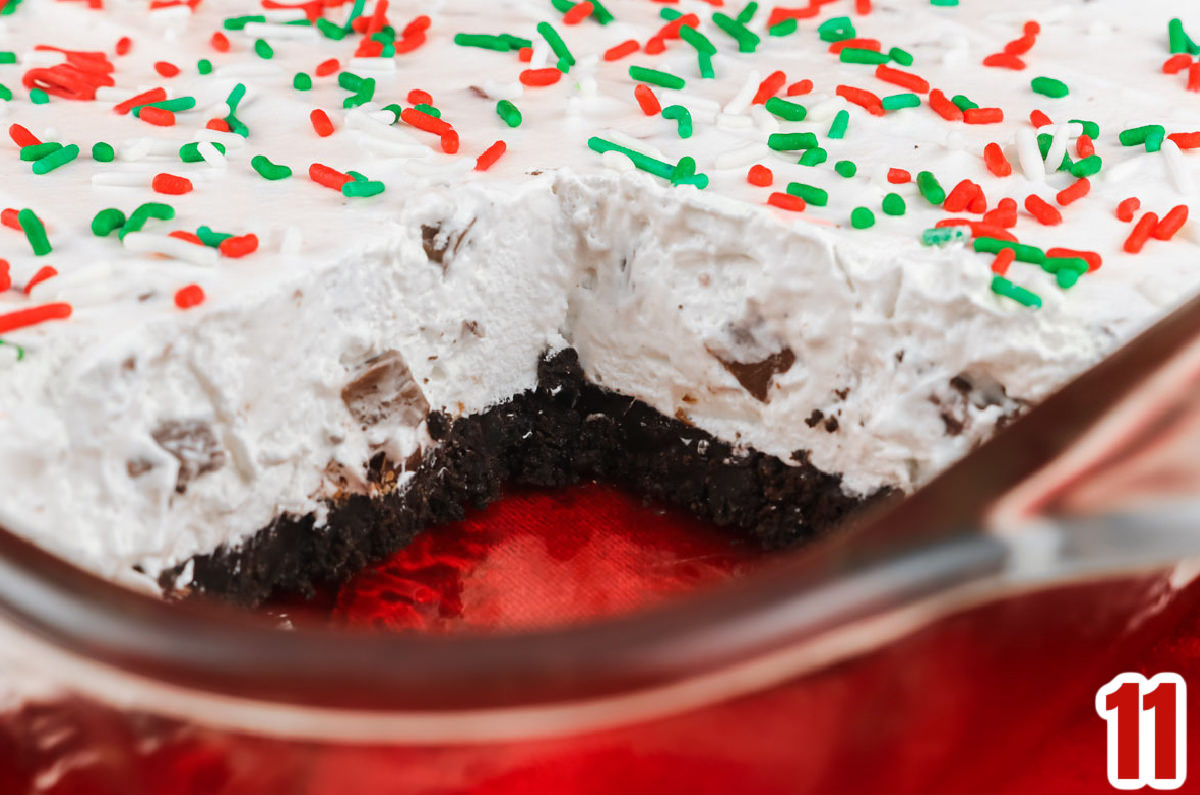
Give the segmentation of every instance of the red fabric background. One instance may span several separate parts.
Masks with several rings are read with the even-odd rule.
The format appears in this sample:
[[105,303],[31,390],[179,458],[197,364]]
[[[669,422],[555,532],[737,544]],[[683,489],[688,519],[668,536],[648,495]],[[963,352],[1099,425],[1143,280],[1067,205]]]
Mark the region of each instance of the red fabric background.
[[[750,571],[763,560],[761,553],[731,544],[728,535],[676,513],[651,511],[620,492],[597,486],[585,486],[559,493],[514,495],[463,522],[421,537],[413,546],[348,583],[326,607],[335,620],[384,628],[444,632],[458,628],[521,627],[544,626],[622,612]],[[1103,780],[1105,728],[1088,700],[1053,735],[1055,739],[1030,758],[1016,762],[1017,779],[1009,791],[1014,795],[1094,793],[1097,780]],[[1175,671],[1197,685],[1190,694],[1191,715],[1200,716],[1200,620],[1197,611],[1147,652],[1128,655],[1112,673],[1138,669],[1148,676],[1161,671]],[[1200,761],[1193,756],[1190,766],[1200,780]]]

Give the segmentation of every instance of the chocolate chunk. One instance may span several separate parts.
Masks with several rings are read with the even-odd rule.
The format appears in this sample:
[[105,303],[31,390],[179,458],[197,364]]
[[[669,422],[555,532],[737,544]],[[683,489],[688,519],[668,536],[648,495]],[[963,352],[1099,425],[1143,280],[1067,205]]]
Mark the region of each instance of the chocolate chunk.
[[812,428],[821,423],[824,418],[824,413],[819,409],[814,409],[810,416],[804,421],[809,428]]
[[471,85],[467,87],[475,96],[486,100],[491,99],[490,95],[481,87],[477,85]]
[[441,234],[441,227],[436,225],[422,225],[421,230],[423,247],[427,257],[432,262],[445,267],[444,257],[448,246],[448,241],[443,240],[442,244],[438,245],[438,239]]
[[143,458],[137,459],[129,459],[126,463],[127,474],[132,479],[138,478],[150,470],[154,467],[154,463]]
[[830,433],[836,432],[840,426],[839,427],[839,422],[836,417],[831,416],[825,421],[824,426],[825,430]]
[[220,469],[225,464],[225,451],[221,448],[210,424],[200,420],[171,420],[163,423],[151,433],[154,440],[164,449],[179,461],[179,468],[175,489],[178,494],[184,494],[188,484],[204,474]]
[[395,420],[405,425],[415,426],[425,419],[429,412],[429,404],[400,353],[392,349],[367,361],[358,375],[342,389],[341,396],[350,413],[365,428],[385,420]]
[[728,360],[710,351],[747,391],[761,402],[769,402],[769,388],[775,375],[787,372],[795,362],[795,355],[789,347],[756,362],[746,363]]

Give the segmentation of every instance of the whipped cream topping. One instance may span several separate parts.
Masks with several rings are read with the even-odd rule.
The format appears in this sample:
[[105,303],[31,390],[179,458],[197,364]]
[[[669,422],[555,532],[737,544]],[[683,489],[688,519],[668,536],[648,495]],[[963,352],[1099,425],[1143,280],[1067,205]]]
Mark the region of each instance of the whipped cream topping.
[[[791,26],[767,4],[752,14],[705,0],[607,0],[608,25],[592,15],[567,25],[552,1],[391,3],[376,49],[358,32],[328,37],[356,13],[353,4],[316,4],[326,25],[295,24],[306,11],[219,0],[169,5],[10,2],[0,20],[1,81],[15,96],[0,105],[0,123],[21,127],[0,144],[0,207],[32,210],[45,226],[51,250],[39,256],[20,230],[0,227],[0,249],[13,285],[0,295],[0,329],[12,312],[62,303],[71,316],[0,333],[0,523],[103,575],[145,584],[164,568],[255,532],[280,514],[318,512],[339,491],[364,489],[366,462],[379,451],[402,462],[429,444],[411,411],[365,423],[344,391],[384,356],[403,359],[390,381],[409,379],[429,406],[456,415],[479,411],[533,385],[539,355],[573,345],[593,380],[732,441],[843,474],[848,493],[915,487],[971,447],[1024,402],[1035,401],[1200,287],[1195,224],[1127,253],[1126,242],[1147,211],[1162,217],[1194,200],[1196,161],[1187,134],[1200,128],[1190,64],[1163,65],[1181,42],[1168,23],[1181,12],[1185,29],[1200,30],[1200,16],[1170,2],[1014,0],[1002,9],[883,0],[821,3]],[[897,173],[930,172],[949,194],[966,179],[980,187],[988,211],[1010,197],[1022,208],[1000,231],[1032,246],[1095,252],[1104,264],[1063,288],[1057,275],[1026,261],[1009,265],[1006,279],[1041,299],[1036,309],[994,292],[993,255],[974,252],[969,235],[930,248],[920,237],[948,217],[982,223],[980,237],[998,234],[978,205],[950,213]],[[873,38],[893,67],[1004,116],[998,123],[970,124],[937,113],[930,91],[887,101],[883,114],[844,85],[884,99],[910,90],[878,76]],[[41,95],[21,82],[73,57],[38,45],[96,54],[113,66],[89,102]],[[1078,181],[1056,165],[1084,160],[1077,118],[1098,124],[1094,147],[1103,164],[1084,197],[1060,206],[1057,194]],[[95,214],[113,207],[128,215],[148,201],[172,205],[172,218],[149,218],[138,232],[93,235]],[[715,48],[708,79],[692,42],[668,37],[656,54],[663,9],[697,16],[693,27]],[[19,155],[24,136],[80,148],[80,155],[41,175]],[[242,257],[185,238],[202,227],[258,244]],[[115,113],[114,106],[158,87],[173,104],[147,113]],[[1038,22],[1019,69],[982,63],[1030,30]],[[457,33],[528,39],[529,52],[465,46]],[[631,65],[683,78],[683,89],[651,85],[636,98]],[[613,144],[668,165],[681,185],[643,171]],[[1024,206],[1031,195],[1058,209],[1064,222],[1045,226]],[[1034,92],[1033,77],[1060,79],[1070,92],[1056,99]],[[1161,124],[1153,144],[1122,144],[1121,132]],[[983,153],[997,143],[1013,173],[994,175]],[[270,181],[253,165],[259,155],[293,173]],[[854,30],[850,56],[829,52],[849,23]],[[1117,220],[1116,207],[1133,196],[1141,203],[1131,223]],[[803,121],[792,107],[754,102],[761,91],[805,108]],[[333,189],[309,176],[314,162],[336,174]],[[337,183],[357,180],[377,195],[344,195]],[[510,127],[497,105],[504,99],[520,112],[520,126]],[[790,133],[811,133],[819,147],[790,148]],[[686,109],[665,114],[644,112],[647,89],[661,107]],[[312,111],[323,110],[335,131],[319,136]],[[904,215],[883,212],[888,193],[904,199]],[[575,62],[556,72],[559,36]],[[98,141],[115,148],[112,163],[92,149]],[[606,56],[630,40],[636,51]]]

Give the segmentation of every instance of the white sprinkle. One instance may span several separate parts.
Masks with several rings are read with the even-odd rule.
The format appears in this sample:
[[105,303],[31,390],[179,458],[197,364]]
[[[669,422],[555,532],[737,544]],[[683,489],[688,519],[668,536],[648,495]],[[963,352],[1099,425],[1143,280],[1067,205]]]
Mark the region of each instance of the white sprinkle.
[[600,158],[602,165],[612,170],[622,173],[634,170],[635,166],[629,158],[620,152],[610,150],[600,154]]
[[139,253],[157,253],[197,265],[208,266],[216,265],[218,258],[217,250],[206,245],[197,245],[188,241],[166,235],[138,232],[131,232],[123,238],[122,243],[126,249]]
[[[266,17],[269,22],[282,23],[306,19],[305,12],[301,9],[287,8],[281,9],[264,9],[257,12]],[[307,26],[302,26],[306,29],[311,29]],[[256,23],[248,23],[247,28],[252,24]]]
[[1032,129],[1022,127],[1017,130],[1016,138],[1018,161],[1026,178],[1031,181],[1041,183],[1044,179],[1046,174],[1044,161],[1042,159],[1035,135]]
[[288,225],[284,230],[281,238],[280,249],[281,253],[285,255],[294,255],[299,254],[303,246],[303,235],[299,227],[292,225]]
[[548,43],[543,39],[540,38],[534,41],[532,49],[532,57],[530,63],[530,68],[535,69],[546,68],[553,53]]
[[201,128],[195,131],[194,137],[199,141],[209,141],[221,143],[225,146],[227,150],[236,150],[245,148],[246,144],[246,140],[241,136],[234,133],[206,128]]
[[243,29],[244,34],[253,38],[280,40],[316,39],[317,35],[317,28],[310,26],[292,25],[277,23],[247,22]]
[[836,116],[837,112],[845,107],[844,102],[840,98],[834,97],[822,101],[807,107],[806,121],[815,122],[830,121]]
[[213,142],[205,140],[197,142],[197,152],[202,157],[206,164],[214,168],[224,168],[228,165],[225,156],[214,146]]
[[396,71],[397,63],[395,59],[378,57],[355,57],[350,59],[350,69],[357,72],[361,72],[392,73]]
[[177,156],[179,148],[182,144],[178,141],[159,139],[146,137],[125,140],[117,148],[117,159],[124,161],[134,161],[141,160],[151,157],[168,157]]
[[507,83],[502,83],[491,80],[486,80],[480,86],[489,97],[497,99],[506,99],[514,101],[522,97],[524,93],[524,86],[519,81],[515,81]]
[[694,114],[711,114],[715,115],[721,111],[721,104],[708,98],[682,91],[676,91],[669,96],[675,102],[663,104],[680,104],[685,106]]
[[1068,128],[1068,135],[1072,138],[1076,138],[1083,134],[1084,130],[1084,126],[1082,122],[1071,122],[1064,124],[1048,124],[1036,129],[1037,134],[1056,134],[1060,128],[1064,126]]
[[96,90],[96,100],[100,102],[111,102],[115,104],[122,102],[140,92],[125,87],[111,86],[99,86]]
[[612,129],[603,134],[604,137],[611,141],[620,145],[646,154],[657,159],[665,161],[669,159],[663,152],[646,141],[641,140],[634,138],[619,130]]
[[1161,151],[1169,177],[1178,192],[1182,194],[1189,195],[1195,193],[1195,185],[1187,165],[1177,144],[1167,137],[1162,144]]
[[579,80],[578,85],[580,96],[584,98],[591,99],[598,96],[598,85],[596,79],[592,76],[588,75]]
[[748,108],[755,95],[762,80],[761,75],[757,70],[752,70],[748,75],[743,85],[729,102],[724,106],[724,113],[731,115],[740,115]]
[[66,62],[66,56],[56,51],[48,50],[28,50],[20,56],[20,65],[27,67],[48,67],[60,64]]
[[724,113],[717,115],[716,126],[720,129],[732,131],[741,131],[751,129],[755,123],[750,117],[741,115],[731,115]]
[[1047,172],[1052,173],[1056,171],[1066,155],[1070,138],[1070,124],[1062,124],[1057,126],[1051,143],[1048,149],[1045,163]]
[[91,177],[91,185],[99,187],[149,187],[155,172],[122,170],[107,170],[96,174]]
[[742,168],[754,163],[770,153],[770,149],[760,144],[752,144],[724,152],[717,156],[713,167],[718,170]]
[[762,133],[766,134],[777,133],[780,129],[780,122],[776,117],[767,111],[763,105],[752,105],[750,109],[750,114],[757,127]]

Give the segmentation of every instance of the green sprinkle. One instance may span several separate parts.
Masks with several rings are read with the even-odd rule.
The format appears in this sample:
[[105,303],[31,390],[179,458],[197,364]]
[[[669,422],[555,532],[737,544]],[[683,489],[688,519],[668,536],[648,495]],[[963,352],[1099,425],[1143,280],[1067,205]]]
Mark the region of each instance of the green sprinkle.
[[209,75],[213,70],[213,65],[211,61],[207,59],[200,59],[197,63],[197,70],[200,75]]
[[502,37],[483,34],[472,34],[460,33],[455,35],[453,40],[456,45],[460,46],[487,49],[504,52],[508,52],[511,48],[508,41]]
[[1041,265],[1042,269],[1047,272],[1052,274],[1056,274],[1063,270],[1074,271],[1078,273],[1084,273],[1088,271],[1090,267],[1087,261],[1081,258],[1073,257],[1047,257]]
[[1051,98],[1057,99],[1065,97],[1069,95],[1069,89],[1066,83],[1060,80],[1043,76],[1032,78],[1031,87],[1035,93]]
[[498,37],[507,42],[510,50],[515,51],[526,48],[532,48],[533,44],[532,40],[508,34],[502,34]]
[[956,95],[951,98],[951,102],[961,110],[965,111],[969,109],[975,109],[979,107],[979,105],[963,95]]
[[630,66],[628,72],[630,77],[635,80],[672,89],[682,89],[686,84],[685,80],[681,77],[657,70],[639,66]]
[[854,162],[847,160],[842,160],[835,163],[834,168],[836,172],[841,176],[848,179],[854,177],[857,173],[857,166]]
[[839,54],[839,58],[842,63],[865,64],[886,64],[889,60],[889,55],[868,49],[846,47],[841,50]]
[[680,37],[687,43],[699,52],[708,54],[709,56],[716,54],[717,49],[708,38],[690,26],[685,25],[680,28]]
[[1100,172],[1103,165],[1101,157],[1096,155],[1092,155],[1075,163],[1070,166],[1070,173],[1077,178],[1090,177]]
[[875,215],[871,210],[865,207],[858,207],[851,211],[850,221],[853,228],[859,230],[871,228],[875,225]]
[[58,149],[46,156],[32,163],[32,170],[34,174],[43,175],[71,162],[78,157],[80,150],[79,146],[75,144],[69,144]]
[[745,53],[754,52],[761,41],[760,37],[751,31],[741,22],[722,13],[718,12],[712,15],[713,22],[725,33],[737,41],[739,51]]
[[[670,8],[664,7],[659,12],[660,18],[666,21],[672,21],[683,15],[680,11]],[[558,0],[552,0],[557,8],[558,8]],[[564,14],[569,8],[565,9],[559,8]],[[570,7],[573,7],[574,3],[570,3]]]
[[500,100],[496,106],[496,112],[505,123],[511,128],[519,127],[522,122],[523,118],[521,113],[514,103],[508,100]]
[[0,51],[0,65],[15,64],[17,61],[16,53],[11,51]]
[[1078,270],[1062,269],[1055,274],[1056,282],[1061,289],[1068,289],[1074,286],[1082,274]]
[[174,113],[193,109],[196,105],[196,100],[192,97],[188,96],[148,103],[136,106],[131,110],[131,114],[140,118],[140,113],[143,108],[150,107],[160,108]]
[[917,177],[917,186],[919,191],[924,198],[932,204],[936,206],[941,206],[946,198],[946,193],[934,175],[928,171],[920,171]]
[[49,103],[50,99],[48,94],[40,88],[34,88],[30,90],[30,101],[34,104],[40,105]]
[[[10,343],[4,340],[0,340],[0,345],[6,345],[16,349],[16,361],[20,362],[24,359],[25,353],[24,348],[13,343]],[[14,2],[9,5],[16,5],[16,3]],[[0,14],[3,14],[3,10],[0,10]]]
[[961,226],[951,226],[947,227],[930,228],[923,231],[921,237],[921,244],[927,246],[943,246],[953,241],[961,239],[966,236],[966,229]]
[[247,23],[254,22],[267,22],[265,15],[246,15],[244,16],[225,18],[223,25],[226,30],[235,31],[240,31],[244,29]]
[[903,66],[912,66],[914,59],[911,53],[899,47],[892,47],[888,53],[889,58],[893,61]]
[[262,39],[257,39],[254,44],[254,51],[260,58],[268,60],[274,58],[274,51],[268,42]]
[[3,84],[0,84],[0,100],[7,101],[11,101],[13,97],[12,90],[7,86]]
[[991,289],[995,294],[1009,298],[1027,307],[1039,308],[1043,305],[1041,298],[1036,294],[1022,287],[1015,285],[1005,277],[995,275],[992,280]]
[[359,106],[372,100],[374,96],[376,88],[376,82],[374,78],[363,78],[356,93],[354,95],[343,100],[343,108],[347,109]]
[[786,190],[787,193],[801,198],[808,204],[816,206],[826,206],[828,203],[828,193],[824,190],[804,183],[796,182],[792,182],[787,185]]
[[818,141],[814,132],[801,132],[799,133],[775,133],[768,136],[768,146],[772,149],[778,151],[786,151],[812,148],[818,146]]
[[441,111],[437,108],[431,105],[424,103],[420,103],[414,106],[414,109],[422,112],[435,118],[441,118]]
[[828,133],[828,137],[832,139],[843,139],[847,130],[850,118],[849,112],[844,109],[838,111],[834,118]]
[[115,159],[115,151],[112,145],[102,141],[94,144],[91,151],[92,159],[97,162],[102,162],[106,163],[111,162]]
[[[199,142],[191,142],[180,147],[179,154],[181,161],[189,163],[202,162],[204,159],[199,151]],[[214,141],[212,145],[220,154],[225,154],[226,150],[225,145]]]
[[1043,249],[1033,246],[983,236],[974,238],[973,247],[976,252],[995,254],[1004,249],[1011,249],[1014,253],[1017,261],[1040,265],[1047,259]]
[[902,196],[896,193],[889,193],[884,198],[882,204],[883,212],[888,215],[897,216],[903,216],[906,212],[906,203]]
[[257,155],[251,159],[251,165],[257,173],[265,179],[274,181],[291,177],[293,172],[291,168],[285,165],[274,164],[266,157],[262,155]]
[[856,37],[854,26],[850,19],[845,16],[831,18],[820,24],[818,28],[818,35],[821,40],[828,43],[832,43]]
[[693,123],[691,115],[687,108],[678,104],[664,107],[661,114],[665,119],[677,121],[677,131],[680,138],[690,138],[693,133]]
[[736,21],[744,25],[748,23],[752,20],[758,9],[758,3],[750,0],[736,16]]
[[705,52],[697,52],[700,77],[703,79],[710,79],[715,77],[715,71],[712,62],[712,56]]
[[600,25],[606,25],[612,22],[615,18],[611,11],[598,0],[592,0],[593,8],[592,16]]
[[[601,154],[610,151],[616,151],[628,157],[635,167],[676,184],[691,184],[702,189],[707,187],[709,181],[707,175],[694,173],[695,163],[691,158],[684,158],[675,167],[669,164],[602,138],[594,136],[588,140],[589,148]],[[689,168],[679,169],[684,165],[687,160],[691,175],[684,175]]]
[[1200,46],[1196,45],[1188,35],[1185,30],[1182,20],[1178,18],[1172,18],[1168,24],[1168,38],[1169,50],[1171,54],[1185,53],[1190,54],[1200,54]]
[[765,104],[765,109],[774,115],[789,121],[803,121],[807,115],[807,108],[803,105],[786,100],[779,97],[770,97]]
[[344,196],[349,197],[368,197],[377,195],[384,192],[385,186],[382,182],[366,180],[353,180],[355,181],[345,183],[341,189]]
[[1165,128],[1161,125],[1144,125],[1144,126],[1126,129],[1119,134],[1119,140],[1122,145],[1129,146],[1146,145],[1148,150],[1152,137],[1158,140],[1159,147],[1161,144],[1161,136],[1165,136]]
[[293,78],[292,84],[295,89],[301,91],[307,91],[311,89],[313,85],[312,79],[306,72],[297,72]]
[[823,163],[828,159],[828,154],[826,150],[818,146],[811,148],[804,152],[799,161],[799,165],[811,167],[814,167]]
[[0,7],[0,16],[9,15],[13,14],[21,3],[21,0],[9,0],[4,6]]
[[34,162],[62,148],[62,144],[55,142],[46,142],[21,147],[19,154],[19,158],[23,161],[28,162]]
[[125,224],[126,220],[125,214],[120,210],[116,208],[110,208],[99,211],[94,217],[91,226],[93,234],[98,237],[105,237],[121,227]]
[[1165,129],[1157,129],[1152,131],[1147,135],[1145,143],[1145,148],[1147,152],[1157,152],[1161,150],[1165,137]]
[[354,0],[351,10],[342,27],[349,33],[353,30],[353,24],[356,19],[362,15],[365,5],[365,0]]
[[[1038,147],[1043,159],[1047,157],[1053,141],[1053,136],[1048,133],[1042,133],[1037,136]],[[1070,155],[1065,153],[1063,159],[1058,165],[1056,169],[1060,171],[1071,167]]]
[[219,247],[223,241],[232,237],[232,234],[214,232],[209,226],[200,226],[196,231],[196,235],[204,245],[215,248]]
[[337,81],[339,87],[349,91],[358,91],[364,80],[364,78],[352,72],[344,71],[339,73]]
[[121,238],[132,232],[137,232],[141,230],[149,219],[172,220],[175,216],[175,209],[170,205],[159,202],[148,202],[140,205],[133,211],[119,233]]
[[768,29],[768,34],[773,37],[782,37],[790,35],[796,32],[798,28],[798,21],[794,18],[787,18]]
[[937,7],[955,7],[959,5],[959,0],[930,0],[931,5]]
[[246,89],[245,85],[239,82],[235,86],[227,97],[225,102],[231,113],[236,112],[238,106],[246,94]]
[[322,35],[331,40],[338,41],[342,39],[347,35],[347,31],[326,18],[322,17],[317,19],[316,24],[317,29]]
[[25,207],[18,212],[18,222],[24,233],[35,255],[42,256],[51,253],[52,249],[43,224],[34,211]]
[[1098,139],[1100,135],[1100,127],[1096,122],[1088,120],[1078,119],[1072,119],[1070,123],[1080,123],[1083,127],[1083,134],[1094,140]]
[[905,93],[901,94],[892,95],[882,98],[881,102],[882,106],[885,111],[892,111],[907,108],[921,107],[921,97],[914,93]]
[[550,23],[543,21],[537,24],[536,30],[547,42],[559,60],[558,67],[560,71],[566,72],[577,62],[560,36]]

